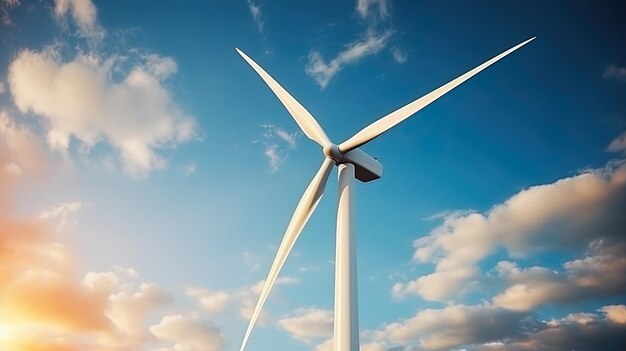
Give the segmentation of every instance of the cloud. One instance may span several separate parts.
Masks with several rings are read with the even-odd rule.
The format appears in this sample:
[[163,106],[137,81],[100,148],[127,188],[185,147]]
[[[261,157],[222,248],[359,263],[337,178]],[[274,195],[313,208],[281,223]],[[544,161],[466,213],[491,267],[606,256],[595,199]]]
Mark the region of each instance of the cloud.
[[[19,166],[23,173],[17,178],[12,174],[0,172],[0,192],[4,202],[0,208],[0,285],[2,289],[0,302],[0,350],[14,350],[19,344],[20,350],[38,350],[73,351],[86,350],[117,351],[136,350],[149,341],[146,320],[154,310],[170,302],[172,298],[154,283],[137,283],[138,275],[134,270],[119,268],[109,272],[89,272],[81,280],[77,273],[81,271],[72,252],[58,241],[57,234],[40,218],[23,218],[15,216],[12,212],[11,192],[13,187],[36,173],[45,171],[45,163],[36,164],[42,158],[37,151],[38,145],[29,130],[16,124],[7,113],[0,113],[0,164],[14,164]],[[67,213],[79,210],[80,202],[62,204],[44,213],[43,218],[61,218]]]
[[358,62],[365,57],[377,54],[385,47],[391,34],[390,30],[379,34],[374,32],[369,32],[362,38],[346,45],[344,49],[334,58],[327,62],[318,51],[313,50],[309,53],[307,66],[305,68],[306,73],[313,78],[319,84],[322,89],[326,87],[334,76],[346,66],[354,64]]
[[9,26],[14,24],[11,19],[10,14],[9,16],[9,11],[13,8],[20,5],[20,0],[0,0],[0,20],[2,24],[2,25]]
[[626,258],[619,256],[600,254],[570,261],[564,264],[565,272],[560,272],[536,266],[520,270],[514,263],[504,261],[498,264],[502,276],[512,284],[501,293],[492,298],[494,305],[513,310],[524,311],[530,311],[541,305],[551,303],[568,303],[603,296],[618,295],[626,292]]
[[207,321],[203,321],[194,317],[186,317],[182,315],[169,315],[164,317],[159,324],[149,327],[152,334],[159,339],[169,341],[176,343],[173,350],[180,351],[219,351],[223,350],[224,342],[221,335],[220,329]]
[[103,39],[106,34],[105,32],[98,24],[97,14],[98,10],[91,0],[54,0],[54,13],[57,19],[60,20],[64,19],[69,14],[78,29],[78,33],[82,36],[88,38],[97,42]]
[[507,310],[489,305],[468,306],[464,305],[454,305],[439,309],[425,309],[417,313],[414,317],[394,323],[388,324],[377,330],[367,333],[369,337],[376,341],[402,345],[416,345],[418,350],[449,350],[463,345],[480,343],[507,338],[523,336],[518,326],[527,316],[527,314]]
[[[305,72],[316,81],[319,86],[323,89],[327,86],[336,75],[347,66],[356,64],[366,57],[376,55],[386,47],[389,42],[393,32],[391,29],[391,18],[389,10],[390,6],[388,0],[357,0],[355,11],[361,19],[365,21],[365,29],[360,35],[359,39],[345,45],[343,49],[332,59],[326,60],[318,50],[310,50],[308,57],[308,61],[305,67]],[[395,62],[403,63],[406,59],[406,55],[396,46],[392,52]]]
[[10,191],[15,183],[25,176],[37,174],[45,167],[46,163],[43,152],[43,149],[32,132],[27,127],[17,124],[12,117],[5,110],[0,110],[0,206],[10,206]]
[[195,163],[189,163],[183,167],[183,172],[185,176],[188,176],[194,173],[197,169],[197,167]]
[[333,312],[330,310],[325,310],[314,308],[308,308],[306,309],[300,309],[296,310],[295,314],[291,316],[285,316],[278,321],[278,325],[285,330],[289,332],[292,337],[296,339],[307,343],[319,338],[326,338],[332,336],[333,330]]
[[400,64],[405,64],[408,58],[408,54],[399,48],[394,46],[391,50],[394,61]]
[[[242,319],[246,320],[250,320],[251,317],[258,301],[259,296],[265,283],[265,280],[261,280],[253,285],[242,288],[235,292],[234,295],[239,304],[239,314]],[[297,278],[287,277],[278,277],[275,282],[270,297],[276,293],[278,286],[285,285],[293,285],[298,283]],[[265,308],[261,311],[258,322],[262,324],[266,322],[268,318],[267,308]]]
[[91,0],[55,0],[55,7],[54,12],[58,20],[59,19],[63,19],[69,14],[77,27],[79,34],[85,37],[96,40],[100,40],[104,37],[105,33],[103,29],[101,29],[97,22],[97,9]]
[[[58,221],[58,225],[57,229],[61,229],[65,227],[68,222],[68,218],[73,214],[78,212],[82,207],[82,202],[78,201],[72,202],[65,202],[61,203],[50,209],[45,211],[41,214],[40,214],[39,218],[44,219],[50,219]],[[76,225],[77,221],[74,221],[73,224]]]
[[253,18],[255,24],[260,34],[263,34],[263,30],[264,22],[262,16],[261,9],[261,5],[259,5],[255,4],[253,0],[247,0],[248,6],[251,14]]
[[626,324],[614,317],[625,309],[625,305],[614,305],[601,308],[602,315],[588,313],[570,314],[563,318],[540,322],[523,337],[501,340],[478,346],[471,348],[477,351],[528,351],[534,350],[551,351],[570,350],[587,351],[597,350],[600,344],[602,350],[613,351],[621,350],[626,342]]
[[[24,50],[10,64],[8,81],[14,102],[21,112],[31,112],[42,118],[47,131],[47,140],[50,147],[67,154],[72,140],[76,140],[85,151],[100,142],[107,142],[118,154],[119,160],[130,175],[145,176],[152,171],[166,166],[166,161],[156,150],[190,140],[195,134],[195,123],[193,118],[182,111],[174,101],[164,82],[175,70],[175,64],[171,58],[149,55],[133,65],[129,72],[123,72],[120,57],[113,57],[105,60],[94,54],[80,54],[70,61],[64,62],[57,53],[49,50],[40,52]],[[112,77],[122,75],[122,79],[118,80]]]
[[504,247],[512,256],[522,256],[549,249],[568,250],[581,250],[592,242],[600,240],[612,241],[622,237],[626,220],[623,215],[626,211],[626,165],[620,161],[611,163],[605,168],[587,171],[575,176],[558,180],[554,183],[529,187],[516,194],[501,204],[495,206],[485,213],[474,213],[463,215],[450,215],[426,236],[415,241],[416,250],[414,256],[415,262],[429,262],[435,264],[435,271],[410,282],[396,284],[392,292],[396,297],[414,293],[428,300],[445,301],[458,293],[467,281],[477,276],[480,271],[477,264],[499,247]]
[[298,137],[299,137],[300,133],[296,131],[290,133],[279,127],[271,124],[264,124],[260,126],[265,130],[263,131],[262,138],[254,141],[254,143],[261,143],[264,147],[264,154],[270,166],[272,173],[277,171],[280,167],[287,159],[290,150],[295,150]]
[[356,11],[362,19],[370,19],[379,20],[385,18],[389,16],[389,0],[357,0]]
[[623,132],[608,145],[607,151],[616,152],[626,152],[626,131],[624,132]]
[[218,314],[224,312],[232,298],[227,292],[221,291],[211,292],[205,289],[191,287],[186,289],[186,294],[197,299],[201,307],[207,312],[211,314]]
[[605,79],[614,79],[620,81],[626,81],[626,68],[624,67],[619,67],[615,65],[611,65],[607,66],[602,76]]

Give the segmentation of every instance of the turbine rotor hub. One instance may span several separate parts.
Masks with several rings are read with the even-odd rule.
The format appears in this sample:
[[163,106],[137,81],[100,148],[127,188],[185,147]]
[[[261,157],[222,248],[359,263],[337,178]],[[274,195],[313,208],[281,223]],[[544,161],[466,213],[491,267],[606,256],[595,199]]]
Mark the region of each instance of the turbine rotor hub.
[[337,144],[332,144],[323,148],[323,152],[326,157],[330,158],[335,161],[336,164],[340,164],[344,157]]

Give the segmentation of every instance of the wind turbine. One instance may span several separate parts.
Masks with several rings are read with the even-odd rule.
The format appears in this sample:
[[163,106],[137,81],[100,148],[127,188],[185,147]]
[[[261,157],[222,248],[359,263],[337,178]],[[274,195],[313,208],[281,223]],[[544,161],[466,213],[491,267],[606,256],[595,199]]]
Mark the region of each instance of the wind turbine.
[[339,193],[336,234],[335,285],[334,308],[334,332],[333,351],[359,351],[356,262],[354,234],[352,228],[352,184],[354,178],[366,183],[381,177],[383,168],[380,163],[359,148],[417,112],[432,102],[491,65],[534,39],[533,37],[496,56],[466,73],[418,99],[383,117],[366,127],[339,145],[333,143],[312,115],[261,67],[239,49],[235,49],[261,77],[290,113],[305,135],[321,146],[325,157],[320,168],[308,186],[299,202],[288,226],[260,295],[239,351],[243,351],[264,304],[290,251],[293,247],[300,233],[322,197],[327,180],[334,163],[339,168]]

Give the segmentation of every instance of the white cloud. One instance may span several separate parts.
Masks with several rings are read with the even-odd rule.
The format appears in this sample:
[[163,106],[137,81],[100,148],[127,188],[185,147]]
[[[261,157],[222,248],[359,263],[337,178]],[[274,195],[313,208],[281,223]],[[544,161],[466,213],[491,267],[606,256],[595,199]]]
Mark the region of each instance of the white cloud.
[[263,30],[264,22],[262,16],[261,9],[261,5],[259,5],[255,4],[253,0],[247,0],[248,6],[251,14],[253,18],[255,24],[260,34],[263,34]]
[[77,141],[87,150],[98,142],[107,142],[119,155],[119,159],[128,173],[137,176],[145,176],[155,169],[166,167],[166,160],[157,153],[158,149],[190,140],[194,136],[195,123],[192,117],[183,112],[174,100],[162,81],[176,70],[172,59],[151,55],[144,57],[143,61],[136,63],[123,79],[117,80],[111,78],[120,71],[120,59],[116,57],[105,60],[96,55],[79,55],[69,62],[62,61],[57,53],[49,51],[38,52],[23,50],[9,66],[9,84],[15,104],[23,112],[31,112],[41,117],[47,129],[47,141],[51,148],[65,153],[69,150],[72,138]]
[[346,45],[344,50],[339,53],[335,58],[327,62],[323,58],[319,52],[314,50],[310,52],[308,59],[308,63],[305,70],[308,75],[314,78],[316,82],[320,85],[322,89],[326,87],[334,76],[347,65],[355,64],[365,57],[379,53],[386,45],[391,34],[390,30],[379,34],[370,30],[363,38]]
[[610,143],[607,149],[607,151],[616,152],[626,152],[626,131],[624,132],[623,132]]
[[[52,219],[58,221],[58,229],[61,229],[67,225],[69,217],[73,214],[77,213],[82,207],[82,202],[78,201],[74,201],[72,202],[64,202],[59,204],[51,209],[47,210],[40,214],[39,218],[44,219]],[[77,225],[77,222],[73,220],[73,225]]]
[[362,19],[372,19],[379,20],[388,16],[389,16],[389,0],[357,0],[356,10]]
[[[391,29],[390,5],[388,0],[357,0],[355,11],[365,23],[365,29],[360,35],[359,39],[345,45],[343,50],[338,53],[333,59],[326,60],[318,50],[311,50],[308,56],[308,61],[305,67],[305,72],[315,80],[323,90],[339,72],[347,66],[356,64],[364,58],[370,56],[376,55],[386,47],[389,42],[393,32]],[[395,47],[392,52],[395,62],[403,63],[406,59],[406,55],[399,48]]]
[[397,297],[406,294],[417,294],[428,300],[445,301],[459,292],[466,282],[480,273],[476,264],[499,247],[504,247],[513,255],[527,255],[538,250],[553,249],[581,249],[594,240],[616,238],[623,234],[621,230],[626,224],[623,214],[626,209],[626,167],[621,161],[610,165],[603,169],[593,170],[549,184],[530,187],[516,194],[503,203],[495,206],[484,214],[451,215],[426,236],[415,241],[414,261],[436,263],[435,272],[421,277],[411,282],[395,284],[393,292]]
[[174,347],[174,351],[219,351],[223,350],[224,342],[219,328],[207,321],[203,321],[193,317],[187,317],[180,315],[170,315],[163,317],[160,323],[151,327],[150,330],[154,336],[159,339],[177,343]]
[[611,65],[607,66],[603,74],[603,78],[608,79],[614,79],[620,81],[626,81],[626,67],[619,67],[615,65]]
[[219,291],[211,292],[205,289],[191,287],[186,289],[186,294],[197,299],[201,307],[206,311],[211,314],[218,314],[223,312],[228,306],[232,298],[227,292],[223,291]]
[[272,172],[276,172],[286,160],[290,150],[295,149],[298,138],[300,134],[296,131],[290,133],[279,127],[271,124],[264,124],[260,127],[264,129],[261,139],[253,141],[256,143],[261,143],[264,147],[264,154],[270,166]]
[[0,95],[2,95],[6,90],[4,82],[0,81]]
[[80,34],[85,37],[96,40],[101,40],[105,35],[104,30],[99,27],[97,20],[97,9],[91,0],[55,0],[55,7],[54,11],[56,16],[60,19],[65,17],[69,13],[74,22],[78,28]]
[[141,336],[144,332],[144,327],[143,323],[150,313],[156,309],[172,302],[172,298],[170,294],[166,292],[157,285],[152,283],[142,283],[137,290],[131,285],[120,286],[121,290],[115,292],[109,296],[109,305],[106,312],[107,317],[115,324],[120,331],[129,336]]
[[197,167],[195,163],[192,163],[185,165],[183,169],[183,172],[185,176],[188,176],[194,173],[197,169]]
[[318,338],[326,338],[332,335],[333,329],[333,312],[330,310],[325,310],[314,308],[308,308],[306,309],[300,309],[296,310],[295,314],[291,316],[285,316],[278,321],[279,326],[289,332],[292,337],[298,340],[306,342],[310,342]]
[[393,47],[391,50],[393,58],[396,62],[402,64],[406,63],[406,62],[408,58],[408,54],[404,51],[397,47]]

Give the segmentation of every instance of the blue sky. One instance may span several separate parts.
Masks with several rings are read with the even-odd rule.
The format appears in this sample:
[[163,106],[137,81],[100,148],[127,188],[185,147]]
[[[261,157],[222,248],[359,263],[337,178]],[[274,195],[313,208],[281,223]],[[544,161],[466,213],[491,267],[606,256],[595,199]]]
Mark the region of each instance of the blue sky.
[[[361,350],[395,350],[620,350],[626,341],[626,264],[623,214],[626,209],[626,58],[623,7],[616,3],[573,2],[419,1],[374,0],[301,2],[248,0],[203,2],[56,0],[0,0],[0,223],[0,343],[18,350],[163,350],[216,351],[238,349],[261,286],[297,201],[322,161],[321,149],[305,136],[266,85],[234,50],[239,47],[263,67],[312,113],[335,143],[340,143],[370,123],[530,37],[537,38],[362,148],[385,166],[383,179],[356,186]],[[252,335],[247,350],[331,350],[334,240],[337,180],[333,172],[323,200],[302,233]]]

